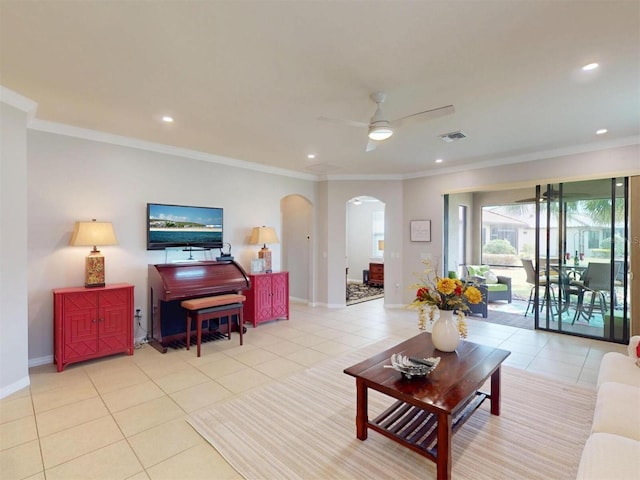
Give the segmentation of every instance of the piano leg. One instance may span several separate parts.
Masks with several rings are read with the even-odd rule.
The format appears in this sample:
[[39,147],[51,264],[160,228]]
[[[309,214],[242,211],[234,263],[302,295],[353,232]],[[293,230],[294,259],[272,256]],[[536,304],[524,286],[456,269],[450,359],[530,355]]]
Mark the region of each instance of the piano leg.
[[163,353],[163,354],[167,352],[168,347],[163,346],[160,342],[153,338],[149,341],[149,345],[150,345],[161,353]]

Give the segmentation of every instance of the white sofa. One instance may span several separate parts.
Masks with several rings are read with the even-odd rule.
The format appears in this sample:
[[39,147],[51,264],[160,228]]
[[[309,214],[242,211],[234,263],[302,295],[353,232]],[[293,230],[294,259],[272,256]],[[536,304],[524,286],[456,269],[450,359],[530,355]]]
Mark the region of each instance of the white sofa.
[[640,336],[631,337],[627,355],[611,352],[604,355],[601,363],[597,381],[597,397],[591,433],[583,450],[577,476],[577,480],[620,480],[640,478],[640,367],[637,352]]

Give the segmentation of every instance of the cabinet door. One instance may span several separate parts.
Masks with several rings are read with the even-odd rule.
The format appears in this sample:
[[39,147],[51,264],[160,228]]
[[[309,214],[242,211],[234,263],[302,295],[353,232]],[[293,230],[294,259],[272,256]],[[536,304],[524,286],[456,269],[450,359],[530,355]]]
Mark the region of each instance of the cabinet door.
[[257,275],[253,277],[254,285],[253,287],[255,300],[255,316],[257,321],[268,319],[272,319],[272,297],[271,293],[272,287],[272,275]]
[[76,358],[89,356],[95,354],[98,350],[98,342],[97,338],[98,328],[98,295],[95,293],[77,293],[64,295],[64,317],[62,320],[64,325],[63,350],[64,350],[63,357],[66,363]]
[[288,276],[285,272],[272,276],[272,317],[277,318],[288,317],[289,294],[288,293]]
[[99,320],[99,343],[98,348],[100,353],[120,352],[129,349],[130,339],[129,331],[132,329],[132,317],[131,304],[129,300],[130,289],[100,291],[99,298],[98,318]]

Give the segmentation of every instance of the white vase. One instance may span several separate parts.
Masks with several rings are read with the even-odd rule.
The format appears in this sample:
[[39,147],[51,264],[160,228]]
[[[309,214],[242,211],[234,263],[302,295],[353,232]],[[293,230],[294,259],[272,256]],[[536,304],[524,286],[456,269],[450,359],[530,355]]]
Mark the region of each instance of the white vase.
[[440,315],[434,324],[431,332],[433,345],[439,350],[445,352],[453,352],[458,347],[460,340],[460,335],[457,323],[453,318],[454,312],[450,310],[440,310]]

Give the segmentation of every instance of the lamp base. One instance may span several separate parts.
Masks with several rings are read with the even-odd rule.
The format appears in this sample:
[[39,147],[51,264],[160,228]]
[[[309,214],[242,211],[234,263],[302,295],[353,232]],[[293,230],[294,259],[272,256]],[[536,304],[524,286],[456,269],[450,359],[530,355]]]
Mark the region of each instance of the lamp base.
[[85,268],[85,287],[90,288],[101,287],[105,287],[105,280],[104,257],[99,251],[92,251],[89,256],[86,257]]
[[272,271],[272,259],[271,252],[268,248],[264,247],[258,252],[258,257],[264,260],[265,268],[265,272],[267,273],[271,273]]

